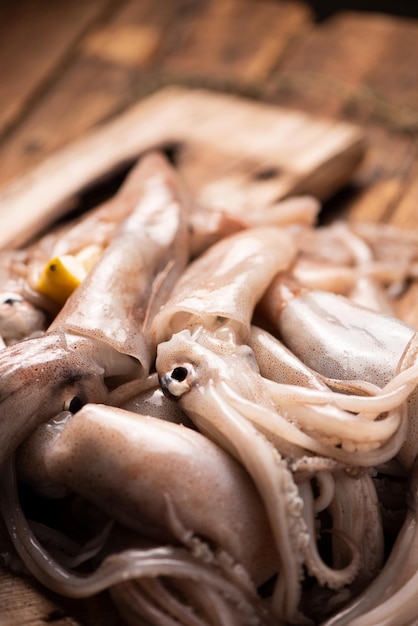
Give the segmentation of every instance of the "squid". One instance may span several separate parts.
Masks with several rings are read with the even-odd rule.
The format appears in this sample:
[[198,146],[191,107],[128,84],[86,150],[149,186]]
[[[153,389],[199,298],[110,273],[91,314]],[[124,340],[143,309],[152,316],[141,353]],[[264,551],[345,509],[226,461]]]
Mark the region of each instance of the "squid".
[[[295,258],[296,248],[291,232],[281,229],[254,228],[232,236],[215,245],[188,267],[176,285],[169,299],[154,319],[153,334],[158,345],[156,366],[161,386],[166,395],[176,401],[201,432],[221,446],[241,462],[253,479],[260,493],[267,511],[279,559],[278,565],[279,575],[271,601],[272,614],[279,620],[301,623],[305,620],[299,610],[303,565],[322,583],[336,588],[352,582],[362,566],[353,541],[349,548],[353,557],[350,563],[337,573],[323,563],[317,552],[313,518],[303,512],[308,493],[298,488],[289,460],[307,458],[303,472],[311,476],[327,465],[320,457],[332,457],[335,462],[332,471],[350,465],[351,451],[339,448],[353,420],[371,422],[368,418],[352,416],[365,399],[369,404],[366,410],[379,413],[381,398],[362,398],[332,391],[312,372],[291,358],[287,367],[296,380],[311,380],[309,390],[298,384],[283,384],[264,377],[260,371],[270,361],[272,369],[280,369],[283,361],[274,354],[274,347],[260,347],[260,339],[254,339],[255,330],[251,323],[255,307],[277,274],[288,269]],[[386,430],[388,440],[402,420],[397,407],[406,398],[406,393],[392,400],[394,412],[385,424],[376,426],[377,431]],[[331,428],[335,423],[335,437],[324,432],[320,441],[298,425],[304,420],[305,430],[314,430],[321,419],[331,420]],[[377,533],[381,532],[380,517],[375,510]],[[394,455],[391,442],[383,454]],[[265,358],[260,357],[264,348]]]
[[394,299],[404,291],[408,281],[417,278],[417,241],[416,234],[391,226],[383,224],[351,223],[337,221],[329,225],[313,229],[304,229],[300,235],[298,261],[292,273],[298,281],[311,289],[321,289],[345,295],[363,305],[388,313],[392,312]]
[[[288,267],[294,257],[295,247],[291,239],[276,229],[257,228],[248,230],[221,241],[191,264],[183,274],[169,300],[154,318],[153,331],[158,348],[156,365],[162,388],[170,397],[175,398],[200,431],[220,445],[240,461],[252,477],[265,503],[281,564],[281,582],[293,584],[300,576],[301,559],[295,560],[295,555],[285,538],[293,535],[291,546],[300,532],[297,522],[300,517],[301,501],[285,463],[273,446],[244,418],[237,412],[228,408],[227,400],[222,393],[222,387],[232,376],[240,392],[254,399],[268,401],[262,386],[254,384],[257,365],[249,347],[244,343],[249,334],[251,318],[255,304],[276,273]],[[291,588],[289,599],[284,600],[277,598],[277,615],[282,618],[296,611],[297,601]],[[302,527],[302,541],[308,539]]]
[[[148,154],[135,168],[115,199],[58,238],[44,239],[44,245],[56,254],[77,253],[86,225],[96,223],[100,254],[80,286],[71,294],[45,331],[1,349],[0,355],[1,512],[23,565],[48,588],[71,597],[84,597],[108,588],[127,623],[244,626],[251,624],[313,624],[371,626],[393,599],[405,626],[412,616],[401,600],[412,597],[415,580],[415,474],[417,450],[417,330],[392,316],[390,293],[415,274],[417,268],[385,263],[383,252],[358,230],[341,225],[312,232],[319,205],[313,198],[292,199],[248,216],[191,206],[180,180],[161,154]],[[85,546],[75,545],[57,529],[47,529],[25,518],[18,499],[17,479],[43,497],[88,502],[104,526]],[[384,523],[377,488],[384,472],[404,479],[412,471],[412,500],[389,560],[385,563]],[[408,554],[406,575],[395,581],[391,570]],[[319,606],[315,597],[326,598],[329,611]],[[337,255],[338,269],[332,274],[329,263]],[[318,240],[329,243],[318,252]],[[360,592],[370,584],[370,597]],[[408,253],[415,262],[413,241]],[[321,285],[338,294],[318,290]]]
[[[379,413],[384,413],[408,403],[406,420],[400,420],[397,430],[400,445],[396,456],[407,471],[411,468],[418,452],[417,391],[418,372],[417,359],[417,341],[416,331],[413,327],[390,315],[380,313],[358,304],[343,296],[321,291],[308,290],[295,283],[286,284],[277,280],[265,296],[262,304],[264,312],[278,330],[285,344],[310,368],[341,389],[353,388],[349,381],[358,380],[377,387],[377,395],[382,400]],[[389,399],[390,393],[397,398],[393,406]],[[323,337],[327,337],[327,349],[323,350]],[[369,399],[364,398],[360,403],[367,404]],[[363,431],[373,427],[370,423]]]
[[155,348],[150,335],[150,322],[188,261],[187,226],[188,203],[182,187],[171,167],[159,154],[151,154],[144,158],[141,166],[142,192],[134,211],[124,220],[104,253],[85,279],[72,294],[47,330],[45,334],[12,344],[0,352],[0,404],[1,408],[0,437],[2,441],[0,466],[37,425],[65,409],[74,412],[87,402],[104,402],[110,389],[119,384],[135,378],[146,377],[154,358]]
[[415,463],[411,472],[408,488],[408,505],[406,515],[389,556],[381,570],[370,585],[350,603],[324,622],[323,626],[373,626],[377,624],[384,626],[391,626],[395,624],[401,626],[409,626],[416,623],[416,595],[418,586],[417,565],[418,561],[417,506],[417,464]]
[[[141,197],[143,185],[143,159],[139,159],[129,171],[116,193],[103,203],[69,222],[57,226],[21,250],[0,250],[0,335],[6,345],[28,337],[36,332],[45,331],[69,295],[63,290],[44,288],[43,276],[50,263],[57,258],[70,258],[71,263],[77,265],[81,275],[87,273],[108,246],[121,222],[132,212]],[[260,207],[259,212],[238,216],[216,208],[190,205],[188,213],[189,249],[191,257],[195,257],[218,240],[235,232],[242,230],[255,223],[281,224],[299,228],[313,224],[319,209],[319,201],[309,196],[301,196],[281,201],[274,207]]]
[[[111,585],[115,596],[124,596],[118,585],[132,579],[130,587],[146,585],[157,588],[159,576],[169,576],[176,590],[178,578],[186,580],[177,590],[185,597],[183,614],[196,602],[197,616],[189,615],[190,624],[268,623],[268,617],[255,589],[276,574],[277,559],[270,527],[257,490],[242,466],[214,443],[194,430],[170,421],[98,404],[87,404],[74,415],[67,411],[47,423],[39,425],[19,450],[20,464],[31,458],[31,479],[44,494],[54,488],[64,488],[90,502],[131,533],[132,541],[118,553],[113,547],[106,556],[106,539],[99,569],[87,576],[66,568],[42,546],[20,511],[12,478],[8,478],[3,490],[1,508],[16,549],[25,566],[49,588],[72,597],[81,597]],[[193,567],[197,581],[203,580],[208,587],[204,591],[213,597],[215,618],[198,621],[202,600],[192,581]],[[166,589],[154,608],[170,615],[176,596]],[[148,560],[143,566],[135,551],[137,544],[145,541],[160,547],[161,557],[156,548],[150,549]],[[176,566],[170,570],[169,545],[177,559]],[[130,610],[142,611],[140,598],[130,604]],[[223,576],[225,587],[220,586]]]
[[48,325],[48,315],[40,308],[31,302],[20,293],[20,287],[9,283],[0,296],[0,342],[5,346],[28,337],[38,332],[44,331]]
[[7,345],[28,337],[36,332],[45,331],[65,301],[65,293],[54,294],[51,290],[43,291],[40,287],[40,279],[47,264],[57,257],[64,256],[76,257],[77,261],[86,266],[86,273],[107,247],[119,225],[130,214],[141,197],[143,184],[143,164],[140,160],[132,169],[120,188],[110,200],[66,224],[58,226],[23,249],[17,250],[5,250],[0,252],[0,264],[2,269],[0,277],[0,334]]

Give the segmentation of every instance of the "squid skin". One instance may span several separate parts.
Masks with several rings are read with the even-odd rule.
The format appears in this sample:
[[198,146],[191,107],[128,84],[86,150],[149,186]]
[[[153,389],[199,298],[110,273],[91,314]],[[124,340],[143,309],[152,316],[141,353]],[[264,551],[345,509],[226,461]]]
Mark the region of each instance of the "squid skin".
[[[275,292],[267,293],[262,304],[269,317],[277,326],[283,341],[302,362],[323,376],[341,381],[359,380],[369,382],[381,388],[395,380],[398,373],[411,369],[410,379],[413,383],[413,369],[417,363],[417,333],[413,327],[390,315],[378,312],[357,304],[342,296],[322,291],[288,290],[278,284]],[[399,451],[398,458],[407,471],[411,468],[418,453],[418,422],[417,418],[418,390],[416,386],[411,390],[408,400],[408,421],[404,441]]]
[[135,394],[125,400],[118,405],[114,405],[137,414],[148,415],[163,420],[179,424],[183,424],[189,428],[194,428],[193,424],[186,414],[182,411],[178,405],[172,403],[164,394],[157,382],[156,386],[137,394]]
[[45,331],[59,310],[59,305],[38,291],[38,282],[46,264],[53,258],[63,255],[74,255],[93,245],[99,254],[109,245],[119,225],[134,209],[143,192],[144,172],[143,160],[141,158],[130,171],[121,186],[112,198],[73,221],[55,228],[51,231],[23,249],[15,250],[3,250],[0,254],[0,334],[7,344],[27,338],[36,331]]
[[17,291],[5,291],[0,294],[0,336],[6,345],[25,339],[34,333],[45,330],[48,324],[46,314],[40,309],[27,300]]
[[240,465],[220,448],[199,433],[183,426],[121,409],[97,404],[87,404],[75,415],[65,417],[65,424],[56,423],[56,434],[46,433],[45,445],[42,455],[46,482],[67,487],[92,502],[120,523],[154,540],[169,541],[183,539],[175,536],[169,522],[171,506],[187,533],[203,538],[217,551],[224,551],[247,570],[255,584],[259,585],[275,573],[275,550],[271,533],[261,500],[249,477]]
[[272,227],[255,227],[232,235],[222,240],[213,246],[189,265],[175,286],[168,300],[154,318],[152,326],[152,334],[156,345],[170,338],[173,334],[186,328],[203,327],[212,330],[225,326],[225,322],[234,330],[243,342],[249,337],[251,321],[255,306],[276,274],[287,269],[292,262],[296,253],[296,247],[291,233],[283,229]]
[[72,401],[77,406],[89,400],[93,402],[102,402],[106,400],[108,391],[104,383],[104,370],[97,364],[93,354],[81,349],[82,340],[69,349],[65,337],[61,332],[23,341],[12,345],[0,351],[0,390],[1,406],[0,429],[0,467],[37,425],[70,406]]
[[[382,386],[394,376],[396,368],[405,349],[415,332],[414,328],[389,315],[377,312],[356,304],[344,296],[318,291],[312,291],[289,297],[288,302],[283,302],[281,310],[276,304],[269,307],[269,316],[276,324],[284,343],[307,365],[321,374],[330,378],[346,380],[364,380]],[[266,299],[273,296],[267,294]]]
[[320,207],[318,200],[311,196],[304,195],[284,199],[275,204],[270,204],[266,206],[258,206],[257,210],[238,213],[219,208],[204,206],[195,207],[190,216],[191,257],[194,258],[222,239],[234,233],[245,229],[259,226],[288,227],[296,231],[308,226],[314,226]]

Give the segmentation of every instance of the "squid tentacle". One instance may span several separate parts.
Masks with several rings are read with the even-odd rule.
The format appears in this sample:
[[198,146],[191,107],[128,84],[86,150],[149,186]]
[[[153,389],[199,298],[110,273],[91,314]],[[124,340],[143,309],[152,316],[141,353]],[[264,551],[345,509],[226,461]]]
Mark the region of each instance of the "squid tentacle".
[[305,563],[309,572],[314,576],[322,586],[327,585],[331,588],[338,589],[343,586],[349,584],[356,578],[361,567],[361,559],[360,552],[354,541],[347,536],[344,537],[345,541],[349,546],[352,556],[350,563],[345,567],[341,569],[333,569],[326,565],[318,553],[315,537],[314,518],[315,520],[314,506],[314,502],[310,483],[305,481],[298,486],[302,498],[304,503],[304,516],[309,530],[310,540],[307,545],[305,551]]
[[189,551],[183,548],[163,547],[142,549],[127,549],[119,553],[107,556],[92,574],[81,574],[68,569],[52,557],[41,545],[33,533],[20,507],[17,494],[17,486],[13,461],[8,461],[6,470],[2,477],[2,488],[0,502],[0,508],[19,556],[32,574],[49,589],[73,598],[85,598],[117,584],[138,578],[148,577],[152,578],[161,576],[192,580],[209,586],[215,593],[220,595],[239,610],[241,609],[257,623],[263,620],[257,598],[252,597],[226,579],[218,569],[212,565],[203,563],[191,555]]

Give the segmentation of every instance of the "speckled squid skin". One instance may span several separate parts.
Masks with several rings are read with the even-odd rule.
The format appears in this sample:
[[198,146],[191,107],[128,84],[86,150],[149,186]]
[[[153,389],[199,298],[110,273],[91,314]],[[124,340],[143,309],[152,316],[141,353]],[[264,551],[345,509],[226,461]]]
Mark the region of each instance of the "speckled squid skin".
[[196,431],[177,424],[115,408],[97,404],[89,404],[67,420],[63,429],[58,430],[55,440],[47,441],[42,459],[52,482],[65,486],[97,505],[114,519],[144,536],[163,542],[177,540],[170,526],[168,504],[172,507],[185,531],[208,542],[215,552],[224,551],[238,564],[243,565],[257,586],[275,573],[276,556],[272,536],[261,500],[247,473],[235,460],[211,441]]
[[296,255],[296,247],[292,234],[288,231],[273,226],[251,228],[226,238],[214,245],[188,266],[177,283],[168,301],[155,316],[152,326],[154,340],[157,345],[182,329],[201,326],[212,329],[223,325],[225,321],[236,329],[241,341],[245,341],[249,337],[251,320],[256,304],[277,272],[287,270]]
[[104,383],[104,369],[98,365],[91,345],[83,345],[82,338],[70,348],[63,333],[55,333],[16,343],[0,351],[0,467],[21,442],[27,437],[38,424],[61,412],[67,402],[76,397],[82,402],[89,400],[93,402],[102,402],[106,400],[108,391]]
[[310,367],[326,377],[347,380],[365,380],[382,386],[387,383],[394,374],[405,347],[415,332],[413,328],[391,316],[374,311],[356,304],[343,296],[321,291],[312,291],[290,299],[276,317],[278,328],[284,341],[297,356]]
[[[285,344],[308,366],[322,375],[332,379],[347,380],[362,380],[383,387],[391,381],[399,371],[403,371],[417,363],[417,335],[414,328],[392,316],[363,307],[342,296],[320,291],[312,291],[290,298],[279,313],[271,310],[271,317],[275,316],[277,325]],[[408,423],[404,440],[397,457],[408,471],[412,466],[418,452],[418,429],[417,416],[418,392],[416,388],[408,397]]]

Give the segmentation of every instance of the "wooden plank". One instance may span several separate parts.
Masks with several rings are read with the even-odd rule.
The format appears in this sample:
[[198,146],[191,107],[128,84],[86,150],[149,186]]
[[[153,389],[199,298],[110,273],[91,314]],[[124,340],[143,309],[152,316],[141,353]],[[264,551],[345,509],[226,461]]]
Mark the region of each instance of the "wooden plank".
[[[310,13],[302,3],[244,0],[221,0],[192,3],[188,0],[175,0],[158,4],[151,0],[126,0],[121,6],[83,39],[72,60],[45,94],[32,108],[32,112],[13,134],[0,146],[0,184],[9,180],[40,161],[55,150],[78,137],[95,125],[121,110],[136,97],[148,92],[155,82],[185,81],[189,76],[188,59],[198,59],[197,69],[203,82],[210,76],[236,83],[254,84],[263,80],[277,63],[280,56],[294,37],[310,25]],[[76,106],[67,106],[70,101]]]
[[418,21],[391,17],[379,14],[341,13],[323,23],[300,39],[283,61],[267,87],[267,91],[279,97],[281,105],[296,106],[309,109],[313,113],[321,113],[330,116],[356,116],[356,121],[377,119],[382,122],[391,122],[400,130],[408,127],[413,117],[416,124],[416,112],[418,104],[415,67],[411,60],[416,57],[418,45],[417,39]]
[[374,126],[367,126],[365,130],[368,149],[363,164],[353,177],[353,182],[357,187],[357,193],[346,208],[349,220],[361,221],[388,222],[396,210],[406,184],[411,173],[416,153],[413,139],[384,127]]
[[81,56],[92,58],[118,66],[121,71],[124,67],[129,68],[137,74],[145,68],[150,68],[154,62],[159,61],[168,40],[174,36],[179,36],[185,17],[190,17],[200,13],[207,3],[194,3],[189,0],[173,0],[161,3],[150,0],[143,0],[139,3],[135,0],[126,0],[115,14],[95,32],[91,33],[83,42],[80,48]]
[[[195,144],[194,152],[181,151],[178,166],[198,202],[237,213],[247,210],[255,210],[257,206],[268,205],[288,195],[298,193],[311,193],[319,198],[326,198],[350,177],[363,153],[363,137],[356,127],[324,120],[232,96],[223,96],[201,92],[202,96],[193,102],[193,125],[186,124],[187,138]],[[208,157],[212,160],[213,167],[207,167]],[[287,140],[292,135],[292,146]],[[197,155],[198,148],[202,156]],[[203,141],[206,147],[200,146]]]
[[[418,205],[418,159],[416,159],[409,178],[404,185],[395,208],[390,217],[390,223],[405,230],[411,230],[418,231],[418,213],[417,209]],[[397,304],[397,313],[401,318],[418,329],[418,284],[414,283]]]
[[[0,145],[0,185],[45,159],[47,155],[80,136],[94,126],[125,108],[144,92],[150,91],[149,82],[153,66],[157,62],[161,44],[165,41],[166,33],[173,28],[173,23],[180,23],[183,9],[190,4],[189,0],[173,0],[161,3],[150,0],[126,0],[115,4],[115,11],[103,17],[102,21],[80,41],[70,62],[62,68],[58,77],[32,106],[31,112],[13,133]],[[39,37],[43,31],[35,22],[34,36]]]
[[72,46],[105,9],[110,4],[110,0],[74,0],[70,2],[51,2],[47,0],[27,0],[23,2],[7,2],[0,5],[0,133],[1,134],[22,115],[32,99],[41,91],[71,53]]
[[292,106],[315,113],[349,120],[365,126],[368,156],[352,181],[360,193],[351,196],[345,208],[353,219],[389,220],[396,209],[404,183],[411,171],[415,157],[414,139],[412,135],[418,129],[418,90],[415,67],[411,60],[418,57],[418,21],[390,18],[385,15],[345,13],[336,16],[320,25],[293,48],[266,89],[268,98],[284,106]]
[[404,229],[418,230],[418,213],[417,209],[418,205],[418,159],[415,159],[414,166],[409,177],[405,182],[403,189],[396,207],[396,211],[394,211],[390,218],[391,223]]
[[214,0],[206,4],[205,9],[199,15],[187,13],[183,27],[183,37],[169,38],[164,50],[163,70],[176,78],[197,78],[200,82],[209,80],[221,86],[248,87],[260,85],[270,74],[287,48],[296,36],[301,36],[313,26],[312,15],[306,4],[300,2],[276,1],[257,2],[253,0]]
[[[177,163],[196,203],[215,208],[223,208],[236,213],[275,203],[281,198],[294,193],[310,193],[324,199],[349,178],[363,153],[363,138],[358,129],[348,124],[316,119],[310,116],[235,97],[202,90],[167,88],[146,99],[117,118],[54,155],[26,175],[6,186],[0,194],[0,247],[20,245],[67,211],[82,190],[135,159],[143,152],[152,148],[176,146],[179,152]],[[217,167],[208,167],[208,154]],[[291,134],[292,144],[287,140]]]

